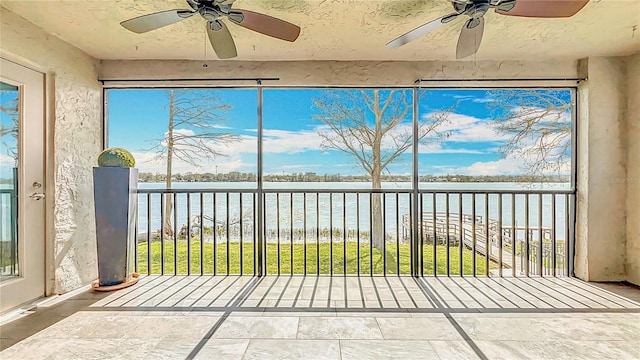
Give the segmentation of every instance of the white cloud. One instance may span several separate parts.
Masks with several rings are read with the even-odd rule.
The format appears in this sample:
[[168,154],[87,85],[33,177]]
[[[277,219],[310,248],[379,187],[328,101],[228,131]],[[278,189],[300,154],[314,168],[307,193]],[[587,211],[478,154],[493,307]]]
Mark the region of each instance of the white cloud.
[[[460,167],[451,166],[433,167],[441,170],[440,174],[454,174],[479,176],[490,175],[517,175],[526,174],[528,169],[524,167],[534,159],[530,152],[524,152],[517,154],[512,154],[504,158],[492,161],[476,162],[468,166]],[[551,169],[543,173],[546,175],[570,174],[570,161],[566,160],[560,165],[560,169]]]
[[[453,174],[476,175],[496,175],[501,174],[510,175],[514,175],[530,173],[533,168],[542,174],[546,175],[571,174],[571,164],[570,157],[561,153],[563,147],[569,139],[566,134],[556,134],[547,136],[543,138],[530,136],[524,137],[520,140],[519,147],[515,149],[505,157],[494,161],[477,162],[465,167],[450,167],[446,168],[447,172]],[[545,161],[549,166],[543,169],[532,164],[545,164]]]
[[493,97],[479,97],[472,95],[453,95],[452,97],[456,99],[463,100],[469,100],[475,103],[486,103],[491,102],[495,100]]
[[475,103],[487,103],[495,101],[495,98],[491,97],[487,97],[481,98],[474,97],[474,98],[472,101]]
[[8,178],[12,177],[12,169],[15,165],[16,163],[14,158],[10,156],[4,154],[0,154],[0,178]]
[[[506,141],[510,135],[501,133],[494,128],[489,121],[462,114],[452,113],[447,117],[448,121],[444,122],[438,127],[438,131],[443,132],[447,132],[451,135],[447,139],[448,142],[491,142]],[[424,117],[429,117],[434,115],[433,114],[425,114]]]
[[471,99],[475,98],[475,96],[469,95],[453,95],[452,97],[456,99]]
[[539,107],[524,107],[514,107],[510,109],[511,113],[515,115],[513,119],[522,122],[532,119],[537,119],[542,117],[541,123],[547,122],[552,123],[556,123],[569,125],[572,120],[572,115],[571,111],[563,111],[555,110],[549,111],[548,109]]
[[[428,135],[426,139],[421,141],[418,147],[420,153],[439,154],[484,154],[487,152],[475,149],[453,148],[443,148],[441,141],[429,141],[428,138],[433,135]],[[468,116],[456,114],[451,114],[448,121],[441,124],[436,130],[441,133],[450,132],[455,128],[459,129],[464,128],[469,128],[475,123],[481,122],[481,120]],[[382,145],[383,149],[392,149],[397,147],[392,140],[400,134],[412,134],[412,123],[402,123],[397,126],[384,137],[382,141]],[[445,140],[448,142],[458,142],[457,138],[452,140],[452,135]],[[407,148],[406,153],[411,153],[411,148]]]
[[222,154],[230,156],[237,155],[241,153],[251,153],[255,154],[257,151],[257,137],[253,136],[243,135],[239,137],[239,141],[235,141],[230,143],[225,144],[221,144],[212,142],[208,144],[210,148]]
[[[172,167],[174,173],[198,172],[225,173],[231,171],[255,171],[255,164],[246,163],[241,160],[242,153],[250,156],[257,153],[257,136],[249,135],[241,135],[238,141],[227,143],[220,143],[213,141],[206,141],[205,145],[211,149],[224,155],[211,160],[203,159],[199,162],[199,168],[174,157]],[[282,153],[293,154],[305,151],[321,151],[322,138],[317,133],[323,127],[319,126],[309,130],[297,131],[275,130],[264,129],[263,134],[263,147],[264,153]],[[166,173],[166,160],[157,158],[156,152],[141,152],[132,153],[136,159],[136,165],[141,172]],[[175,129],[173,134],[188,136],[196,133],[189,129]]]
[[[317,133],[328,130],[326,126],[320,125],[307,130],[294,131],[273,129],[263,129],[263,153],[279,153],[294,154],[306,151],[321,151],[323,140]],[[482,120],[472,117],[453,113],[448,123],[442,125],[438,131],[451,131],[456,128],[457,133],[452,134],[446,141],[458,142],[467,141],[471,142],[480,141],[490,141],[505,138],[494,133]],[[242,141],[224,145],[211,145],[215,149],[223,153],[250,152],[254,154],[257,150],[257,136],[242,135]],[[443,148],[441,144],[427,142],[420,143],[419,148],[420,153],[431,153],[450,154],[455,153],[478,154],[485,154],[485,151],[474,149],[463,149]],[[412,125],[408,123],[402,123],[396,127],[382,139],[382,149],[392,149],[396,147],[393,139],[404,134],[412,134]],[[410,147],[407,152],[411,151]]]
[[490,175],[511,175],[522,174],[522,170],[520,167],[522,164],[521,160],[514,157],[507,157],[499,160],[484,162],[476,162],[469,166],[452,169],[454,174],[473,175],[477,176]]
[[[230,157],[219,157],[216,159],[200,161],[198,168],[188,163],[176,158],[172,159],[172,169],[173,173],[184,173],[189,172],[208,173],[215,173],[216,171],[220,173],[226,173],[232,171],[255,171],[255,164],[248,164],[243,162],[238,155]],[[134,152],[132,154],[136,160],[136,167],[140,172],[159,173],[163,174],[166,173],[166,159],[157,159],[156,154],[152,152]]]
[[[238,141],[235,141],[226,143],[222,143],[211,140],[204,141],[204,144],[209,148],[221,154],[228,155],[242,153],[255,153],[257,150],[257,137],[245,135],[241,135]],[[174,136],[190,136],[195,135],[195,131],[188,129],[174,129]],[[166,147],[166,141],[162,141],[161,144]]]
[[[297,131],[275,130],[264,130],[264,141],[263,148],[265,153],[286,153],[293,154],[305,151],[315,151],[322,150],[323,139],[317,133],[326,130],[327,126],[317,126],[310,130]],[[473,131],[476,131],[483,141],[487,138],[499,138],[485,125],[481,126],[473,124],[482,123],[479,119],[465,115],[453,114],[450,118],[450,122],[442,124],[438,131],[448,131],[456,127],[461,133],[457,135],[453,134],[447,141],[467,141],[471,142],[480,140],[465,140],[462,138],[470,139],[474,137]],[[441,143],[424,141],[419,144],[420,153],[445,154],[463,153],[468,154],[485,154],[485,151],[474,149],[443,148]],[[401,123],[389,132],[382,140],[382,149],[393,149],[397,147],[393,139],[412,134],[412,123]],[[405,152],[410,153],[411,147]],[[471,129],[475,126],[475,130]]]
[[321,150],[321,147],[323,140],[317,133],[324,128],[321,126],[317,126],[310,130],[295,131],[279,130],[273,130],[265,129],[263,132],[263,150],[267,153],[282,153],[293,154],[305,151]]
[[0,166],[7,167],[13,167],[15,164],[15,159],[12,157],[8,155],[4,154],[0,154]]
[[449,148],[443,148],[441,143],[435,143],[423,143],[419,144],[418,148],[420,154],[485,154],[489,151],[484,151],[473,149],[455,148],[457,149]]

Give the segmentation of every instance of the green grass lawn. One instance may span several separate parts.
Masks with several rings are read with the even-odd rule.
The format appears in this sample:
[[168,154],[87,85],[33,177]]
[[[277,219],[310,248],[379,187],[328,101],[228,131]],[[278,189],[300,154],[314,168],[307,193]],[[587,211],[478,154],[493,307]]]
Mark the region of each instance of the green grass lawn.
[[[346,257],[343,243],[333,243],[333,261],[331,261],[331,243],[307,244],[306,252],[303,244],[286,244],[281,244],[278,258],[278,244],[267,243],[267,274],[291,274],[293,269],[293,274],[304,274],[305,258],[307,274],[330,274],[333,268],[333,274],[358,274],[358,254],[360,259],[360,274],[367,275],[371,274],[378,275],[385,273],[384,259],[382,249],[374,249],[370,252],[369,244],[361,244],[359,250],[356,242],[346,242]],[[161,274],[164,261],[164,274],[187,274],[188,264],[192,264],[190,274],[201,274],[201,242],[193,239],[189,247],[186,240],[177,240],[177,258],[173,242],[164,242],[164,259],[162,255],[160,241],[151,241],[151,274]],[[242,258],[243,274],[254,274],[254,243],[244,243],[241,256],[240,242],[229,243],[229,248],[224,244],[218,244],[214,247],[212,243],[202,243],[203,257],[203,274],[214,274],[214,265],[218,274],[240,274],[240,259]],[[410,245],[401,244],[398,249],[395,244],[389,244],[386,248],[386,274],[410,274]],[[148,247],[146,242],[138,245],[138,273],[148,274]],[[424,246],[424,271],[427,276],[433,274],[433,246]],[[450,250],[450,274],[459,274],[460,255],[459,248],[453,246]],[[436,255],[438,274],[446,274],[446,246],[438,246]],[[472,262],[473,252],[464,248],[463,255],[463,273],[472,275]],[[476,274],[485,274],[485,257],[476,255]],[[491,268],[497,268],[496,264],[490,263]]]
[[0,267],[4,268],[6,267],[10,267],[17,259],[12,256],[12,249],[11,242],[7,241],[2,241],[4,242],[0,242]]

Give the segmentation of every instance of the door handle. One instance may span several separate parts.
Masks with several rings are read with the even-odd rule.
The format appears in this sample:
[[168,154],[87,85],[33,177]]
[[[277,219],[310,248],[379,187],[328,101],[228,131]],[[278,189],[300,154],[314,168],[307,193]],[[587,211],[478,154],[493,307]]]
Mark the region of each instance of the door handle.
[[45,198],[45,194],[43,193],[34,193],[30,195],[29,198],[37,201],[41,200]]

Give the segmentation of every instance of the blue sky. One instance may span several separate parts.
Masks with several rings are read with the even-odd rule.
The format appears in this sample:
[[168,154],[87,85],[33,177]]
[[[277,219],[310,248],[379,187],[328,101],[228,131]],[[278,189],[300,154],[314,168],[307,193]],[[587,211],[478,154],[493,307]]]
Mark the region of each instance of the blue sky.
[[[17,142],[15,137],[10,134],[4,134],[0,139],[0,179],[8,179],[13,177],[13,173],[12,169],[17,163],[14,157],[17,149]],[[15,105],[15,101],[18,95],[18,88],[7,84],[1,83],[0,86],[0,105],[8,108]],[[0,111],[0,129],[6,130],[15,126],[14,120],[8,112]]]
[[[520,174],[526,172],[521,167],[523,160],[515,157],[504,157],[498,150],[510,136],[498,132],[491,124],[493,114],[486,106],[491,99],[486,90],[464,89],[439,89],[435,90],[424,90],[418,105],[420,122],[442,109],[451,109],[446,122],[439,127],[440,132],[449,134],[445,141],[437,143],[424,143],[420,145],[419,166],[420,174],[466,174],[485,175]],[[312,172],[319,174],[364,174],[352,157],[339,151],[323,149],[318,132],[324,129],[324,124],[312,116],[318,111],[313,105],[313,99],[332,89],[264,89],[264,128],[263,157],[265,174]],[[168,119],[166,89],[115,89],[108,92],[109,147],[124,147],[133,153],[137,160],[137,167],[143,172],[164,173],[165,163],[153,160],[153,153],[149,150],[166,131]],[[232,104],[233,108],[224,114],[225,121],[217,124],[220,131],[232,132],[240,137],[240,141],[216,149],[229,155],[208,161],[203,159],[200,167],[195,168],[179,161],[174,165],[174,173],[197,172],[256,172],[257,132],[257,91],[253,89],[216,89],[211,91],[215,92],[224,103]],[[387,169],[385,173],[398,174],[411,174],[411,149]],[[412,115],[410,112],[400,126],[410,128]]]

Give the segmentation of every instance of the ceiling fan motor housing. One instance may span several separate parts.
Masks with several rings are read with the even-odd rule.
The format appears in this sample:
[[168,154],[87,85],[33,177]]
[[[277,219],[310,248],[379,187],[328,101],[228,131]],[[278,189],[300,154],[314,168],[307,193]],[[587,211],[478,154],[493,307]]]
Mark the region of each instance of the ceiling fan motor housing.
[[188,4],[193,10],[198,12],[202,17],[209,21],[217,20],[224,15],[228,15],[231,8],[231,4],[224,4],[224,0],[185,0]]
[[218,20],[221,16],[222,18],[222,13],[214,8],[204,6],[200,8],[199,7],[198,12],[202,17],[208,21],[213,21]]
[[456,13],[460,15],[464,14],[476,19],[482,17],[490,8],[498,6],[487,0],[473,0],[463,3],[454,1],[452,4]]
[[465,14],[476,19],[483,16],[491,8],[495,8],[504,11],[510,11],[515,5],[517,0],[469,0],[463,1],[457,0],[453,0],[452,4],[456,13],[459,14]]

